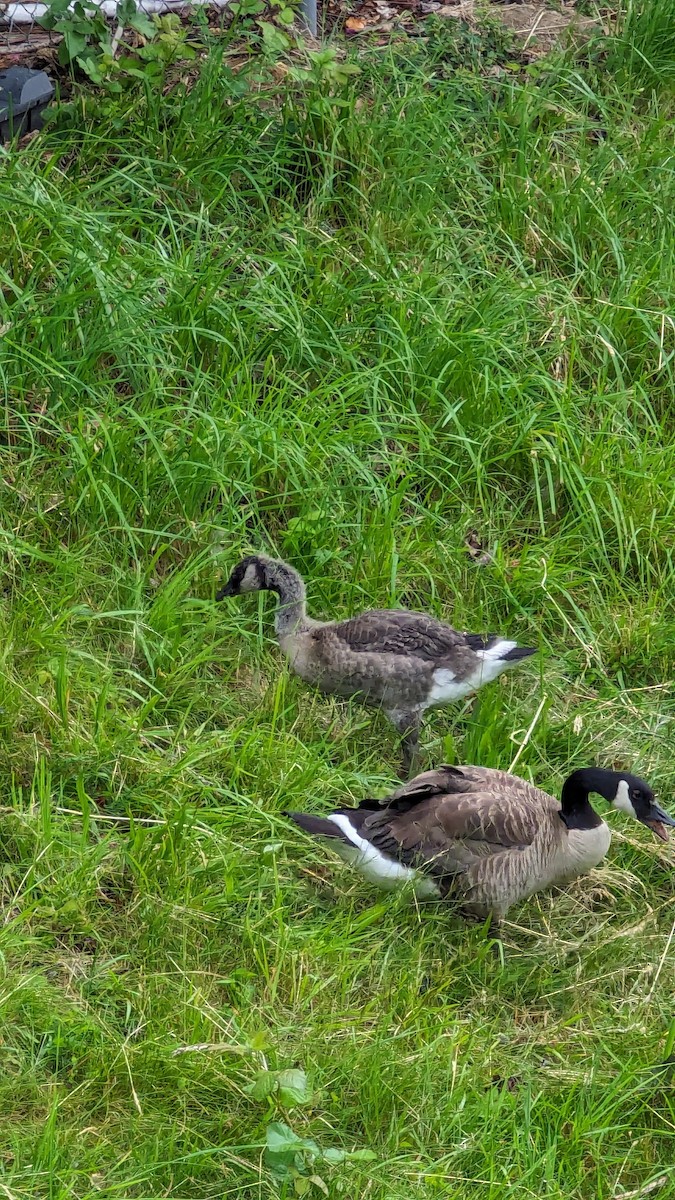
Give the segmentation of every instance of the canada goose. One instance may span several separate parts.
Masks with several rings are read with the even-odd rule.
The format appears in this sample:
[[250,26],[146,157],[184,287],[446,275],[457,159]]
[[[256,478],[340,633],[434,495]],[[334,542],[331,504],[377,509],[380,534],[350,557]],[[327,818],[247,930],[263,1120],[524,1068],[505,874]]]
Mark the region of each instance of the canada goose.
[[408,771],[418,754],[421,717],[427,708],[461,699],[536,652],[497,635],[464,634],[426,614],[400,610],[371,610],[346,620],[329,622],[316,621],[307,615],[304,583],[298,572],[288,564],[260,554],[244,558],[233,570],[227,583],[217,594],[216,600],[262,590],[275,591],[279,601],[274,622],[278,641],[296,675],[326,692],[358,697],[365,702],[381,706],[403,739],[404,762]]
[[611,831],[590,804],[589,793],[594,792],[652,829],[658,838],[668,841],[667,826],[675,826],[675,821],[655,803],[652,789],[637,776],[592,767],[575,771],[563,784],[561,803],[545,792],[504,771],[473,766],[444,766],[420,775],[382,800],[366,799],[356,808],[341,808],[324,817],[293,812],[286,814],[308,833],[329,839],[332,848],[371,882],[388,889],[410,881],[419,897],[455,898],[466,913],[499,920],[513,904],[542,889],[571,880],[596,866],[609,850]]

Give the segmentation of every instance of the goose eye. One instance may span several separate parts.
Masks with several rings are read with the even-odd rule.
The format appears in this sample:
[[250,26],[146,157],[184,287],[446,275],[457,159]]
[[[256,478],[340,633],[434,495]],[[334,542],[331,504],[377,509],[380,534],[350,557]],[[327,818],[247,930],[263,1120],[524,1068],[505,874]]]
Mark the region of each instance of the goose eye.
[[641,798],[641,794],[639,790],[633,790],[631,794],[631,799],[634,800],[638,800]]

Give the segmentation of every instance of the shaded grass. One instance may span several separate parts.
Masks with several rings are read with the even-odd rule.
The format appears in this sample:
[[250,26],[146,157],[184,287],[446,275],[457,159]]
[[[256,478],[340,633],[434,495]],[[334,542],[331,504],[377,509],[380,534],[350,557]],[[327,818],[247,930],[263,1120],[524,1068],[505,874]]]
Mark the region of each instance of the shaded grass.
[[[510,766],[554,791],[570,768],[592,760],[645,773],[669,804],[673,702],[673,240],[672,107],[667,92],[563,61],[554,74],[500,81],[439,70],[448,50],[440,42],[363,57],[361,76],[336,97],[291,86],[261,95],[232,75],[215,48],[193,88],[81,110],[2,166],[0,205],[14,236],[3,243],[0,358],[5,401],[2,458],[2,836],[2,1182],[12,1196],[291,1196],[261,1162],[268,1121],[281,1118],[323,1146],[372,1149],[375,1160],[320,1170],[330,1196],[614,1197],[667,1175],[658,1195],[671,1194],[673,1105],[670,1073],[653,1069],[672,1051],[672,854],[617,818],[610,862],[560,895],[536,897],[512,915],[501,958],[484,935],[445,912],[382,899],[285,827],[279,812],[386,789],[398,760],[394,734],[378,716],[314,695],[280,671],[266,601],[214,606],[215,582],[242,551],[261,546],[287,556],[307,575],[313,611],[344,615],[362,605],[418,605],[472,630],[501,629],[542,648],[542,663],[482,693],[475,710],[434,715],[425,738],[432,759]],[[246,1091],[263,1067],[304,1067],[315,1086],[313,1103],[286,1113]],[[473,564],[463,540],[473,530],[494,555],[490,567]]]

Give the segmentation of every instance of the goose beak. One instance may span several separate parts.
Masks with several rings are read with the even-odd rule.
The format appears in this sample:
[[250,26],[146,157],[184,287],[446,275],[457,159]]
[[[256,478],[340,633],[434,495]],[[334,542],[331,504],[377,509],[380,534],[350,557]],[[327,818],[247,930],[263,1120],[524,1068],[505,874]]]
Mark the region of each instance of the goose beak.
[[642,818],[642,822],[649,827],[656,836],[661,840],[665,842],[669,841],[668,827],[675,827],[675,820],[668,814],[656,803],[653,801],[646,816]]
[[230,580],[216,593],[215,600],[220,601],[225,598],[234,596],[234,590]]

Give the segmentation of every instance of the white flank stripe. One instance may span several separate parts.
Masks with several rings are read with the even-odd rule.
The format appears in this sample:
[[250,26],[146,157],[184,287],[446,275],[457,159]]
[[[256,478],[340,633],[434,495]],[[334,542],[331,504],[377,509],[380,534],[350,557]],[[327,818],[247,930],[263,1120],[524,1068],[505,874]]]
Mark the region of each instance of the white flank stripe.
[[508,653],[517,647],[517,642],[504,639],[498,641],[493,645],[487,649],[476,651],[477,655],[486,661],[504,659]]
[[351,863],[365,879],[383,889],[392,890],[406,883],[413,883],[418,896],[438,897],[440,893],[436,884],[429,878],[386,857],[369,842],[358,834],[345,814],[330,814],[327,819],[334,823],[350,841],[354,850],[342,843],[331,841],[331,846],[346,861]]
[[471,685],[464,681],[455,683],[455,674],[452,670],[445,668],[437,668],[433,674],[433,681],[426,704],[428,705],[443,704],[462,698],[471,690]]

